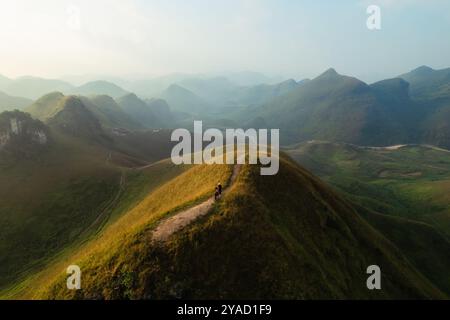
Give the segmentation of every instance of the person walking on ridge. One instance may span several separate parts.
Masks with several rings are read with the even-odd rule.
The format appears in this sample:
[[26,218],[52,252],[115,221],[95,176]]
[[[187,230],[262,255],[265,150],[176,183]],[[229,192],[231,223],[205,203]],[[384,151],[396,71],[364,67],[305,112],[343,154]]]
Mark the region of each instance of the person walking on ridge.
[[214,198],[216,202],[219,198],[220,196],[219,189],[216,185],[214,197]]

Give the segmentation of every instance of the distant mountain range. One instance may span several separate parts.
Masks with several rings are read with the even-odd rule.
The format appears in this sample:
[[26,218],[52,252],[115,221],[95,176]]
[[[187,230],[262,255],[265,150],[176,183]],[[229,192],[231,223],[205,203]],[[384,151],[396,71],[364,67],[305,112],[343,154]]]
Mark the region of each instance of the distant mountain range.
[[17,109],[21,109],[31,104],[32,100],[26,98],[10,96],[0,91],[0,112],[4,111]]
[[[281,128],[281,136],[285,145],[314,139],[345,142],[361,145],[388,145],[401,143],[418,142],[433,144],[450,148],[450,80],[447,70],[435,70],[422,67],[398,78],[385,80],[369,85],[355,78],[341,75],[333,69],[328,70],[316,78],[305,82],[297,88],[260,106],[249,107],[236,116],[240,123],[256,118],[264,120],[270,128]],[[433,79],[433,86],[428,84]]]
[[82,106],[88,112],[106,129],[122,128],[128,130],[141,130],[153,128],[160,128],[170,126],[172,114],[167,104],[162,101],[156,100],[143,101],[133,94],[129,94],[115,100],[109,96],[105,95],[97,95],[88,97],[71,95],[66,96],[59,92],[55,92],[45,95],[23,110],[29,113],[35,118],[40,120],[46,122],[53,118],[60,112],[74,103]]
[[[438,70],[423,66],[408,73],[371,84],[367,84],[353,77],[338,74],[333,68],[311,80],[296,81],[291,79],[274,84],[263,84],[244,86],[237,84],[224,76],[209,78],[199,76],[175,75],[125,84],[125,89],[106,81],[95,81],[76,87],[59,80],[49,80],[29,77],[12,80],[4,77],[0,79],[0,110],[22,109],[31,103],[27,98],[36,99],[50,92],[57,91],[67,95],[71,94],[89,97],[103,95],[116,99],[123,111],[128,114],[129,120],[122,115],[110,123],[133,129],[140,127],[188,127],[194,119],[203,120],[211,125],[226,126],[281,128],[282,144],[290,144],[315,139],[379,146],[403,143],[425,143],[450,148],[450,68]],[[145,99],[163,99],[166,103],[153,107]]]
[[[160,89],[153,99],[104,81],[57,91],[48,88],[67,85],[56,80],[43,81],[39,86],[30,85],[37,79],[23,82],[34,89],[18,96],[49,90],[32,102],[5,93],[5,101],[17,110],[0,113],[0,282],[0,298],[113,299],[269,299],[446,299],[450,293],[450,283],[447,279],[450,224],[448,220],[449,153],[445,150],[419,146],[391,149],[357,146],[353,144],[378,146],[418,140],[447,147],[449,126],[446,72],[422,67],[408,74],[369,85],[353,77],[340,75],[333,68],[310,80],[240,86],[219,77],[211,80],[183,78]],[[274,176],[260,176],[259,165],[215,165],[177,166],[170,161],[172,128],[190,124],[195,118],[218,127],[279,127],[284,144],[296,143],[280,155],[280,172]],[[205,215],[181,229],[172,231],[164,243],[154,242],[154,230],[161,222],[211,198],[218,181],[229,191]],[[66,261],[83,266],[83,290],[66,290]],[[383,271],[382,290],[367,290],[367,266],[378,264]],[[14,88],[19,80],[0,79],[1,88]],[[321,180],[292,160],[289,155],[326,181]],[[345,143],[309,141],[318,139],[349,142]]]
[[0,90],[9,95],[23,97],[34,100],[48,93],[57,91],[67,94],[92,95],[97,95],[102,94],[111,96],[115,98],[122,96],[128,93],[127,91],[112,83],[105,81],[97,81],[89,82],[83,85],[76,87],[64,81],[47,79],[32,77],[24,77],[13,80],[4,77],[0,79]]
[[191,91],[177,84],[173,84],[161,93],[160,96],[162,99],[166,100],[173,110],[184,113],[199,115],[207,113],[211,111],[211,106],[203,99]]
[[89,82],[81,86],[74,88],[67,93],[71,94],[84,95],[86,96],[95,95],[107,95],[116,98],[126,95],[129,92],[110,82],[104,81],[92,81],[94,82]]
[[422,66],[408,73],[398,76],[408,82],[410,85],[411,96],[420,99],[450,99],[450,68],[435,70],[426,66]]

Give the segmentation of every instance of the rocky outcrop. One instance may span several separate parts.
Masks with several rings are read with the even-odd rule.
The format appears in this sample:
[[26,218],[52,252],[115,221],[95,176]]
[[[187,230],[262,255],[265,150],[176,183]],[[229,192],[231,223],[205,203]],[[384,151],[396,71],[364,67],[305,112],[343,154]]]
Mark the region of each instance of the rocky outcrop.
[[47,127],[40,121],[32,119],[30,115],[19,111],[14,111],[12,112],[5,112],[0,114],[0,151],[4,149],[8,149],[11,151],[25,151],[28,149],[35,149],[40,146],[46,146],[49,142],[49,135]]

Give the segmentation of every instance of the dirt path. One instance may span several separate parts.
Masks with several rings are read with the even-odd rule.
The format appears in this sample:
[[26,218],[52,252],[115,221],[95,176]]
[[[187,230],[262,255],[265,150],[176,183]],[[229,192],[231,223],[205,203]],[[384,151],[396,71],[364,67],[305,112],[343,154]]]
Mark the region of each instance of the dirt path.
[[83,232],[84,233],[88,233],[92,231],[98,230],[101,225],[108,220],[107,216],[110,215],[117,202],[122,194],[124,190],[125,181],[126,177],[125,176],[125,172],[122,172],[120,178],[118,191],[117,192],[114,196],[105,206],[101,211],[99,215],[96,218]]
[[[152,238],[153,241],[162,242],[166,241],[171,235],[180,230],[191,223],[198,218],[208,213],[213,206],[215,201],[213,196],[205,201],[195,206],[182,211],[171,217],[161,222],[156,228],[153,233]],[[228,187],[222,192],[225,194],[230,187],[234,182],[240,171],[241,165],[235,165],[230,180]]]

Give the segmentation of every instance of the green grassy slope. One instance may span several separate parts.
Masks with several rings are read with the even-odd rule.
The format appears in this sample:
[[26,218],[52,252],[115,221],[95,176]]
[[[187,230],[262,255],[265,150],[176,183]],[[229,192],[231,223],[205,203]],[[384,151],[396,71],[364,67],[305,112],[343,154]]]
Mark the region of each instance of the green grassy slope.
[[83,241],[100,230],[107,223],[116,218],[144,193],[175,174],[179,174],[182,167],[173,168],[171,164],[158,164],[138,170],[130,168],[147,164],[163,158],[161,148],[154,144],[148,147],[157,149],[151,159],[138,159],[121,151],[105,133],[95,115],[88,110],[79,98],[56,93],[45,96],[35,106],[47,124],[31,118],[29,114],[17,111],[0,113],[0,200],[0,283],[0,289],[4,289],[31,275],[44,266],[56,255]]
[[[155,129],[146,131],[142,129],[153,123],[158,129],[160,124],[152,111],[152,105],[162,113],[165,105],[159,106],[160,100],[146,103],[134,95],[127,95],[118,100],[122,107],[111,98],[107,96],[94,96],[90,98],[73,96],[65,96],[60,93],[51,93],[41,98],[24,111],[31,113],[33,117],[70,134],[84,138],[86,143],[99,143],[111,149],[112,153],[121,153],[119,161],[124,161],[123,152],[132,157],[127,160],[129,166],[133,164],[137,166],[167,158],[173,145],[170,141],[170,135],[171,131]],[[144,120],[145,126],[135,121],[128,113],[132,113],[133,107],[138,109],[134,118]]]
[[450,155],[448,151],[422,146],[409,146],[394,150],[362,148],[350,145],[322,142],[303,144],[288,150],[292,157],[335,187],[355,203],[358,203],[366,219],[405,253],[418,269],[443,290],[450,294],[450,282],[447,271],[450,267],[450,195]]
[[72,136],[82,138],[85,142],[90,144],[97,143],[107,143],[112,139],[107,136],[99,120],[95,116],[85,105],[79,97],[73,96],[66,96],[58,104],[60,109],[53,117],[47,120],[48,125],[66,133]]
[[121,171],[106,164],[107,153],[101,149],[87,146],[72,138],[53,132],[51,136],[53,143],[46,151],[28,159],[24,158],[11,162],[0,168],[0,235],[0,287],[4,287],[28,269],[41,264],[44,260],[77,238],[96,218],[98,214],[118,191]]
[[[194,167],[187,171],[182,167],[173,165],[167,161],[145,168],[146,174],[136,180],[142,183],[150,177],[158,177],[153,186],[142,189],[137,181],[127,193],[134,200],[125,202],[129,203],[121,208],[127,213],[119,215],[114,215],[102,232],[92,240],[70,254],[56,261],[35,277],[30,278],[25,284],[11,291],[3,293],[4,297],[42,298],[47,295],[46,288],[60,278],[60,272],[73,262],[79,263],[86,272],[87,277],[83,280],[86,286],[102,286],[107,284],[112,273],[98,273],[98,277],[91,273],[92,278],[88,276],[90,268],[105,267],[115,262],[118,254],[127,254],[131,253],[128,246],[136,234],[139,234],[153,225],[160,219],[182,208],[197,202],[211,195],[211,190],[218,181],[226,181],[231,172],[229,166],[202,166]],[[109,287],[104,287],[104,294],[111,299],[117,292]],[[131,259],[130,264],[139,264],[139,259]],[[140,197],[135,198],[135,190],[139,190]],[[168,181],[166,178],[178,174],[174,179]],[[137,174],[136,170],[130,174]],[[63,295],[72,293],[68,292]]]
[[46,122],[52,118],[67,106],[67,101],[77,99],[90,111],[103,127],[108,129],[117,128],[122,128],[130,130],[136,130],[144,128],[140,124],[135,121],[126,113],[121,108],[111,97],[104,95],[93,96],[89,98],[81,96],[65,96],[61,93],[57,92],[53,92],[42,97],[23,111],[30,113],[33,117],[42,121]]
[[288,150],[289,154],[300,163],[330,183],[347,193],[352,195],[352,199],[360,204],[382,213],[404,217],[430,223],[450,237],[450,200],[449,196],[450,176],[450,152],[423,146],[410,146],[401,148],[397,150],[371,149],[342,144],[324,142],[304,143]]
[[63,100],[64,96],[61,92],[53,92],[43,96],[37,100],[31,105],[24,110],[26,112],[31,114],[34,118],[45,122],[52,117],[62,109],[61,101]]
[[[0,294],[0,299],[24,297],[28,297],[36,292],[36,288],[42,286],[41,281],[57,268],[68,263],[66,259],[102,234],[102,230],[107,228],[146,197],[150,193],[161,185],[184,172],[187,167],[174,165],[168,161],[162,161],[141,169],[116,168],[113,166],[108,170],[104,168],[92,166],[91,171],[84,172],[79,169],[78,174],[91,175],[92,178],[84,178],[83,182],[78,184],[79,188],[90,192],[85,194],[81,192],[74,195],[77,190],[70,185],[70,189],[59,191],[59,186],[64,185],[66,177],[61,175],[57,178],[62,182],[58,185],[52,185],[51,181],[47,183],[45,189],[49,194],[37,195],[42,203],[50,203],[54,207],[67,205],[64,216],[66,221],[59,221],[60,225],[52,226],[41,219],[34,219],[34,225],[35,233],[41,233],[42,238],[50,237],[48,232],[56,229],[60,231],[55,238],[48,239],[49,243],[57,241],[58,246],[53,247],[49,252],[39,247],[43,245],[41,239],[31,247],[20,248],[14,257],[9,259],[6,253],[2,268]],[[17,237],[1,239],[7,254],[9,240],[16,242],[18,237],[23,237],[22,243],[27,244],[29,234],[13,228],[10,232]],[[47,206],[49,210],[45,213],[45,217],[53,221],[57,221],[55,215],[61,213],[55,208]],[[77,212],[73,208],[85,211],[91,210],[88,217],[90,221],[79,221]],[[34,215],[37,211],[29,204],[26,214]],[[107,188],[111,190],[109,195],[101,179],[105,180],[110,176]],[[15,210],[22,209],[12,200],[12,206]],[[52,198],[52,193],[59,192],[60,196],[56,199]],[[10,273],[7,277],[3,273],[8,265]],[[37,257],[34,254],[37,246],[41,255]],[[23,267],[16,268],[19,261],[24,263]],[[65,233],[70,235],[69,239],[62,238]],[[68,224],[66,220],[72,220],[72,224]]]
[[365,210],[361,208],[359,211],[368,222],[383,234],[398,247],[407,258],[434,284],[440,289],[450,295],[450,281],[448,277],[448,271],[450,267],[450,241],[428,224],[418,222],[408,219],[380,214],[369,210]]
[[[418,273],[396,248],[363,220],[351,206],[309,173],[283,156],[280,173],[274,177],[260,176],[258,166],[244,166],[236,182],[221,202],[216,205],[212,213],[171,237],[167,243],[156,245],[151,241],[152,230],[158,218],[200,197],[218,178],[222,180],[230,173],[222,171],[226,166],[197,166],[159,188],[108,229],[100,239],[69,261],[79,264],[83,271],[82,290],[70,291],[65,288],[65,274],[61,272],[48,280],[47,285],[35,298],[74,298],[81,299],[104,298],[108,299],[212,298],[303,298],[307,299],[328,298],[444,298],[443,294]],[[384,273],[382,291],[371,291],[366,288],[366,267],[372,264],[379,264]],[[118,231],[119,226],[121,231],[112,242],[110,234]],[[166,198],[171,199],[170,203],[163,202]],[[184,185],[179,190],[175,185]]]

